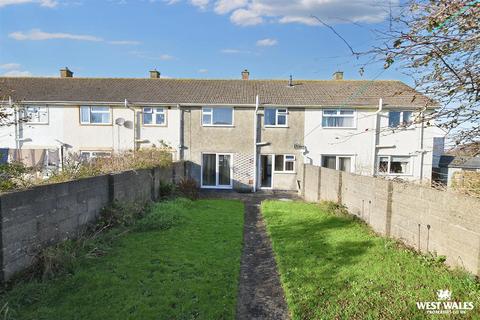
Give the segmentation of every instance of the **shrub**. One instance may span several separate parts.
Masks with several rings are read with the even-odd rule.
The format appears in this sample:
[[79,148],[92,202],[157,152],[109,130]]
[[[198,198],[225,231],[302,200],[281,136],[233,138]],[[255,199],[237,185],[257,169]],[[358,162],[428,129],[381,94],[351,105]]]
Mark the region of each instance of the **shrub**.
[[31,170],[21,163],[19,162],[12,162],[14,163],[2,164],[0,166],[0,191],[7,191],[12,190],[26,186],[28,183],[27,175]]
[[170,183],[160,182],[159,189],[159,198],[163,200],[164,199],[168,198],[174,195],[176,188],[174,184]]
[[135,222],[137,220],[143,216],[145,211],[149,210],[148,205],[141,205],[134,203],[123,203],[116,201],[114,203],[106,207],[101,211],[100,216],[95,225],[95,231],[109,229],[116,226],[121,226],[125,227],[132,226]]
[[191,200],[197,200],[199,196],[198,188],[197,183],[194,179],[187,177],[183,177],[179,182],[177,186],[178,190],[180,194],[181,195]]

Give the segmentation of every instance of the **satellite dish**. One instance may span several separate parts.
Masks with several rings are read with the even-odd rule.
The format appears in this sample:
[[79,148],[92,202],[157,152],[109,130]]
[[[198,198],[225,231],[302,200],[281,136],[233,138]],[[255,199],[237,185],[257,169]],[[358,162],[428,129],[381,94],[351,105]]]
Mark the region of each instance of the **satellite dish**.
[[123,118],[118,118],[115,120],[115,124],[120,125],[118,126],[123,126],[125,122],[125,119]]
[[129,120],[125,121],[124,120],[123,126],[129,129],[132,129],[133,127],[133,122]]

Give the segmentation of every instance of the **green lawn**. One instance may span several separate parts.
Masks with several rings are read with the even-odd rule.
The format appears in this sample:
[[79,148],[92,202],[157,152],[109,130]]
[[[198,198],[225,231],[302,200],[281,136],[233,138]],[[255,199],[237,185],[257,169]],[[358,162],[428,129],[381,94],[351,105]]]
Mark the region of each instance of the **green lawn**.
[[327,206],[297,202],[266,201],[262,205],[262,212],[267,224],[267,229],[271,238],[288,304],[293,319],[420,319],[429,317],[444,318],[440,315],[426,315],[416,309],[416,301],[437,301],[436,290],[445,289],[452,291],[452,299],[456,301],[474,301],[475,309],[464,315],[457,315],[459,319],[480,319],[480,285],[470,276],[459,271],[448,271],[446,267],[399,246],[394,242],[375,235],[367,226],[351,218],[331,214]]
[[[243,205],[240,201],[220,200],[201,200],[193,202],[182,201],[171,204],[157,204],[150,215],[145,218],[148,223],[164,225],[162,211],[169,210],[179,218],[169,230],[135,231],[120,236],[104,257],[82,258],[72,274],[61,276],[49,281],[37,281],[19,284],[2,297],[2,306],[7,302],[10,309],[8,317],[15,319],[180,319],[234,319],[235,313],[242,243],[243,213]],[[144,222],[140,229],[150,229]]]

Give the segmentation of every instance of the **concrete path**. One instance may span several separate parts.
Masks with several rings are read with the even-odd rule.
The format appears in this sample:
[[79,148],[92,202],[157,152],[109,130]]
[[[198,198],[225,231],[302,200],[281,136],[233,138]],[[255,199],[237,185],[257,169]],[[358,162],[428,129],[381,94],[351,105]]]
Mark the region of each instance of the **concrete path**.
[[241,194],[234,192],[212,192],[202,192],[202,197],[207,198],[231,198],[243,200],[245,204],[244,233],[244,246],[241,261],[239,291],[237,303],[237,313],[236,318],[239,320],[273,319],[278,320],[289,319],[287,306],[281,285],[273,252],[270,241],[265,229],[265,225],[260,212],[260,202],[266,199],[297,198],[295,193],[272,193]]

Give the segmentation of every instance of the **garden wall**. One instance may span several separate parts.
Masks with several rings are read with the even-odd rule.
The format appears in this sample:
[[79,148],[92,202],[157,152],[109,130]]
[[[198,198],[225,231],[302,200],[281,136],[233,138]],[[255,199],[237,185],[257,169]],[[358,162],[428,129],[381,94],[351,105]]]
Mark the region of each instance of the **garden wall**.
[[348,208],[349,212],[357,216],[369,224],[376,232],[399,240],[411,247],[423,252],[435,252],[439,255],[446,255],[448,265],[462,267],[474,274],[480,275],[480,200],[475,198],[449,192],[436,190],[426,187],[409,183],[396,182],[378,178],[357,175],[311,165],[305,165],[305,175],[301,192],[305,200],[315,202],[322,200],[328,200],[343,204]]
[[158,199],[159,195],[160,182],[170,182],[177,181],[184,176],[187,163],[183,162],[175,163],[170,167],[137,170],[86,178],[68,182],[39,186],[23,191],[8,193],[0,195],[0,212],[1,216],[0,237],[0,263],[1,267],[0,280],[5,281],[11,278],[13,274],[24,269],[32,264],[37,253],[43,248],[76,235],[85,225],[95,220],[102,209],[114,201],[144,203]]

